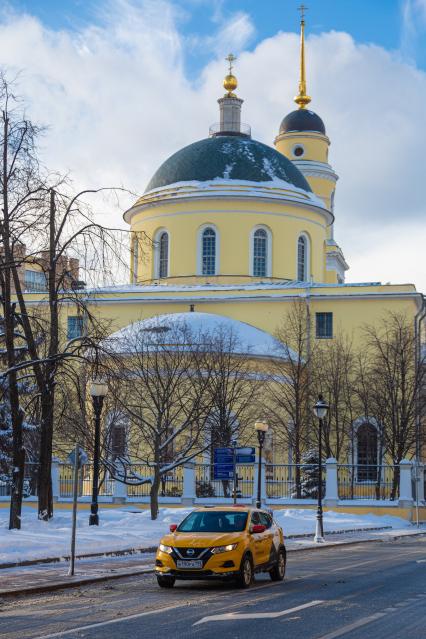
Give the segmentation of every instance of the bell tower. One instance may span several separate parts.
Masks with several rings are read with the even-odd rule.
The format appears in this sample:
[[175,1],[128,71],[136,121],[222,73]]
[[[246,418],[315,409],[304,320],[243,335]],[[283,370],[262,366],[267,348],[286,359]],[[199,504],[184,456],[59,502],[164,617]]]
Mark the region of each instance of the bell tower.
[[291,112],[282,120],[279,131],[274,143],[277,150],[282,153],[292,161],[307,179],[314,193],[324,201],[328,209],[333,212],[335,187],[338,177],[328,162],[328,154],[330,141],[326,134],[324,122],[317,114],[307,108],[312,99],[307,93],[306,71],[305,64],[305,6],[301,5],[299,9],[301,14],[300,29],[300,67],[299,90],[294,100],[298,106],[297,110]]

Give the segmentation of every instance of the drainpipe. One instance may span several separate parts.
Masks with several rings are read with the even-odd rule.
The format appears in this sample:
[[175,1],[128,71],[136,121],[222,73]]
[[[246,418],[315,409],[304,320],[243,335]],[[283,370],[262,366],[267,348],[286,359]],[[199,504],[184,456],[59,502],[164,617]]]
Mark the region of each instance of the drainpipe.
[[418,484],[419,480],[419,472],[421,448],[421,419],[419,407],[420,401],[420,390],[418,386],[418,382],[419,366],[421,365],[422,333],[421,329],[423,320],[426,318],[426,300],[424,296],[422,296],[422,303],[420,308],[414,319],[415,339],[415,364],[416,386],[415,409],[416,446],[415,456],[416,460],[415,485],[415,494],[416,524],[418,528],[420,524],[419,519],[419,488]]

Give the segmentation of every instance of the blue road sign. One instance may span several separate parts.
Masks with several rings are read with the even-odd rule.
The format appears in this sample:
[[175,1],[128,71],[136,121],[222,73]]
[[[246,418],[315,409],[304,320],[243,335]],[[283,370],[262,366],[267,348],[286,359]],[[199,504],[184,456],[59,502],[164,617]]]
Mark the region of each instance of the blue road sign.
[[238,464],[246,464],[255,462],[255,447],[239,447],[236,451],[236,460]]
[[233,449],[229,447],[223,447],[214,449],[214,480],[228,480],[233,478],[234,467],[233,462]]
[[[234,452],[232,447],[223,447],[214,449],[214,480],[226,480],[233,479],[234,471]],[[240,447],[236,449],[236,463],[239,464],[255,463],[255,447]]]

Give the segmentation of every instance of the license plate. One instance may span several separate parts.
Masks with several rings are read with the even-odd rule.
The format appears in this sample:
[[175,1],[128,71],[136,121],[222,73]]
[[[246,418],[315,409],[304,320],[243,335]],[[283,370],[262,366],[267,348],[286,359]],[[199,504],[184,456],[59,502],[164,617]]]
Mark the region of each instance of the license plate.
[[200,560],[177,560],[177,566],[178,568],[189,569],[198,569],[202,568],[202,561]]

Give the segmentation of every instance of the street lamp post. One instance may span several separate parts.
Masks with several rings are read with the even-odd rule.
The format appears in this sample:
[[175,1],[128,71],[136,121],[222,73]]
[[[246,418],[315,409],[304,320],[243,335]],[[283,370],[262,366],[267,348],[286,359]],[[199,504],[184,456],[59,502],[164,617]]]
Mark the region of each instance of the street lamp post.
[[255,423],[255,429],[257,433],[258,440],[259,446],[258,469],[258,477],[257,496],[256,507],[261,509],[261,477],[262,455],[262,450],[265,439],[266,432],[267,432],[269,427],[267,423],[259,421]]
[[321,393],[313,409],[315,414],[319,422],[319,437],[318,454],[319,458],[318,463],[318,469],[319,473],[318,478],[318,500],[316,522],[316,530],[314,540],[317,543],[324,543],[323,517],[322,500],[322,434],[323,420],[327,413],[329,406],[325,401]]
[[107,384],[101,380],[96,379],[91,383],[90,394],[92,398],[94,414],[94,422],[95,430],[94,443],[93,466],[92,496],[91,507],[91,513],[89,519],[89,525],[99,525],[98,504],[99,461],[100,453],[100,436],[101,414],[104,399],[107,393]]

